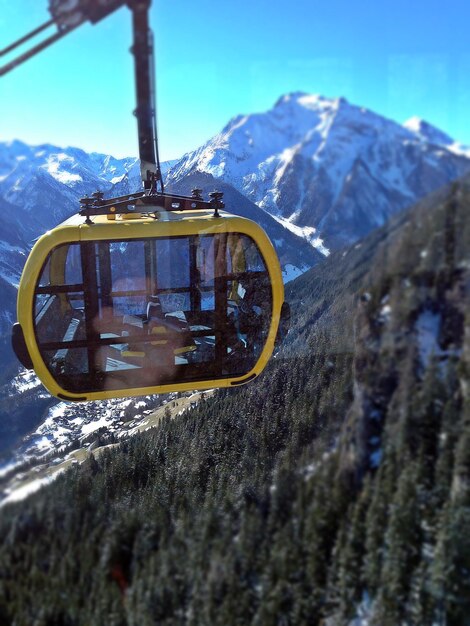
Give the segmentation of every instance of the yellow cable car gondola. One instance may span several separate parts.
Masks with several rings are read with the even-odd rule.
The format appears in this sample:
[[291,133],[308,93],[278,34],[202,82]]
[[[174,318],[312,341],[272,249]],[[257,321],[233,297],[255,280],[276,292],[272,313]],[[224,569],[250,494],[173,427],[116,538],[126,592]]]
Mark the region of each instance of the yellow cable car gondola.
[[273,351],[280,322],[288,321],[280,266],[273,247],[261,227],[249,220],[223,212],[222,194],[213,192],[210,201],[204,201],[198,189],[189,197],[165,193],[159,159],[155,112],[153,41],[147,18],[151,0],[74,0],[48,0],[52,19],[0,52],[1,57],[52,25],[59,27],[56,33],[0,69],[0,77],[88,20],[95,23],[125,4],[132,10],[137,104],[138,143],[144,191],[105,200],[100,192],[82,200],[79,213],[38,239],[25,265],[18,292],[18,322],[13,326],[12,347],[23,365],[34,370],[47,389],[59,398],[76,401],[238,385],[252,380],[263,370]]
[[42,236],[35,245],[25,266],[18,294],[18,323],[15,327],[14,347],[23,364],[33,368],[47,389],[58,398],[77,401],[239,385],[253,379],[263,370],[274,349],[284,297],[281,270],[273,247],[263,230],[252,221],[223,212],[196,209],[180,212],[160,212],[157,219],[151,214],[95,216],[87,224],[79,214]]

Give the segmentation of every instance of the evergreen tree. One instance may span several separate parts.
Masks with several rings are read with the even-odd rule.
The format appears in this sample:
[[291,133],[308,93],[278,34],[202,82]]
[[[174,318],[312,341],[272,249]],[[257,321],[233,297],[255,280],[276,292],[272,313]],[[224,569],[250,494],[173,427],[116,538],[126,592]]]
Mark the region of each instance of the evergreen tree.
[[385,540],[385,548],[383,565],[381,573],[381,588],[378,600],[377,614],[385,626],[390,626],[400,623],[406,617],[406,608],[410,586],[411,574],[419,564],[421,551],[421,531],[417,495],[417,481],[418,473],[417,462],[408,460],[401,473],[398,481],[396,493],[391,504],[390,513]]

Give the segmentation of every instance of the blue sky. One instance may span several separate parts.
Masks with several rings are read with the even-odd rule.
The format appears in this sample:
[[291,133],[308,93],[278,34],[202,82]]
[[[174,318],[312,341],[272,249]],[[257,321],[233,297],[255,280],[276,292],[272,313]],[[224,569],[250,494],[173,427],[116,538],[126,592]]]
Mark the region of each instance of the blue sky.
[[[152,23],[155,34],[157,58],[157,95],[161,158],[174,158],[198,146],[221,129],[233,115],[268,110],[281,94],[297,90],[333,97],[343,96],[353,103],[364,106],[401,123],[413,115],[420,116],[464,143],[470,144],[470,3],[465,0],[452,0],[445,4],[440,0],[310,0],[239,0],[235,3],[211,0],[153,0]],[[129,9],[123,8],[95,26],[86,25],[0,80],[0,141],[18,138],[33,144],[45,142],[63,146],[72,145],[120,156],[137,155],[135,120],[131,113],[135,105],[131,54],[131,23]],[[47,0],[0,0],[0,48],[47,19]]]

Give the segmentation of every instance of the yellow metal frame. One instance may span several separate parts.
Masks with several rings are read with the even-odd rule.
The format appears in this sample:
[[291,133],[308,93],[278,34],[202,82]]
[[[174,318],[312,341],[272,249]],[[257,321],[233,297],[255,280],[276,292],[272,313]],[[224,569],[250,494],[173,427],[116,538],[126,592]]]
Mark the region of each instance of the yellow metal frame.
[[[162,213],[158,220],[148,217],[131,220],[116,219],[111,221],[102,216],[95,218],[92,224],[83,223],[83,218],[76,216],[43,235],[35,244],[25,264],[19,287],[17,305],[17,316],[23,331],[27,348],[38,376],[48,391],[59,398],[73,400],[96,400],[183,391],[210,389],[216,387],[229,387],[247,382],[260,374],[268,362],[273,352],[284,298],[284,290],[279,260],[271,242],[262,228],[251,220],[222,212],[218,218],[205,210],[180,213]],[[267,267],[272,288],[272,315],[270,327],[264,348],[255,366],[246,374],[240,377],[215,379],[210,380],[117,390],[82,393],[72,393],[60,387],[47,368],[39,351],[34,328],[34,293],[43,266],[51,250],[62,244],[90,241],[139,239],[194,235],[211,235],[236,232],[252,238],[258,247]]]

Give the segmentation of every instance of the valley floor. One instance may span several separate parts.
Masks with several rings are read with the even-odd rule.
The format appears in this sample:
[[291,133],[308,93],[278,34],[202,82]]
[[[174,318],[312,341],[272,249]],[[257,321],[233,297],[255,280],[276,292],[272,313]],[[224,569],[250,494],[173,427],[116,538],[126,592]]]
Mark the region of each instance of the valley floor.
[[84,434],[78,442],[78,448],[71,451],[65,451],[64,447],[60,447],[47,455],[46,460],[39,458],[29,460],[27,467],[23,468],[19,465],[12,465],[12,470],[0,478],[0,507],[10,502],[19,501],[24,499],[44,486],[49,484],[62,473],[74,465],[81,464],[92,454],[96,459],[105,450],[118,446],[119,442],[139,432],[147,431],[157,426],[165,415],[173,417],[181,414],[189,408],[194,407],[202,398],[210,398],[214,393],[214,389],[203,392],[189,392],[176,399],[165,400],[158,408],[148,410],[126,423],[119,423],[120,428],[116,435],[118,441],[113,443],[107,443],[105,438],[101,444],[99,436],[90,443],[89,438]]

